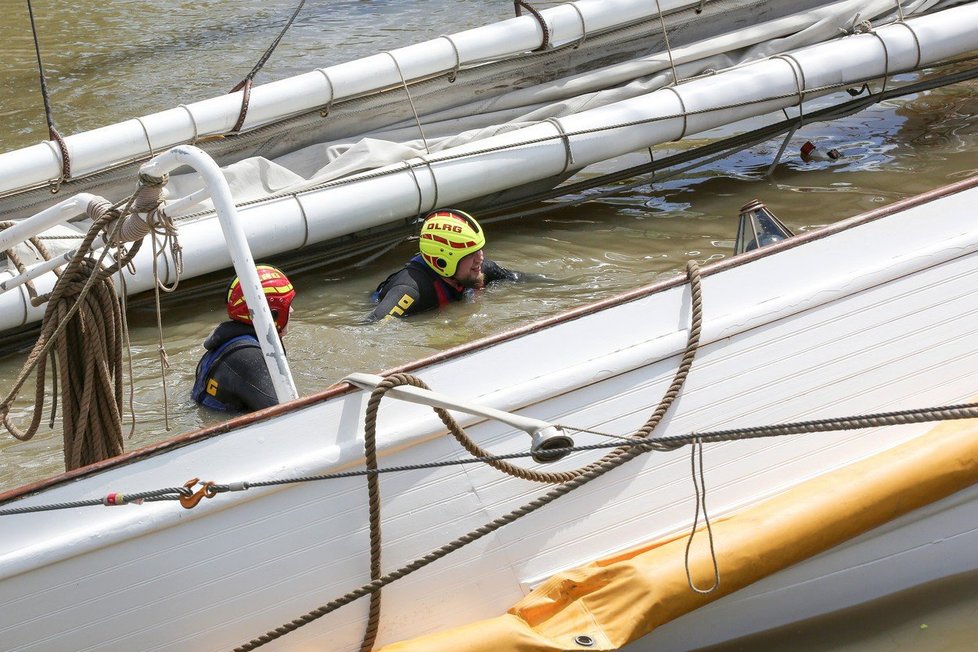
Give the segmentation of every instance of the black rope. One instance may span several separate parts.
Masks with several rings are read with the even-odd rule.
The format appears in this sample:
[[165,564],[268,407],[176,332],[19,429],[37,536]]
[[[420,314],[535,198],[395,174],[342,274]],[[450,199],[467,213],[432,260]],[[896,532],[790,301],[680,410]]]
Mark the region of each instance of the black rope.
[[514,0],[514,9],[517,17],[522,16],[522,9],[524,8],[537,20],[541,27],[543,36],[541,44],[534,52],[547,50],[550,46],[550,31],[546,22],[541,13],[524,0]]
[[27,1],[39,74],[39,80],[47,125],[50,139],[57,142],[62,156],[62,179],[70,179],[70,160],[66,144],[56,127],[53,118],[40,49],[39,41],[32,6],[32,1]]
[[306,0],[301,0],[289,19],[281,31],[254,67],[248,74],[245,79],[253,79],[268,60],[279,43],[286,33],[290,28],[303,7]]
[[[613,437],[616,441],[582,445],[552,450],[554,454],[589,452],[611,448],[628,447],[650,452],[667,452],[695,442],[712,443],[840,430],[849,430],[920,422],[978,418],[978,402],[940,407],[879,413],[845,418],[813,420],[744,428],[708,431],[640,440],[562,425],[562,429]],[[358,470],[264,481],[247,481],[225,484],[212,484],[211,491],[215,494],[318,481],[345,479],[390,473],[396,473],[533,457],[529,451],[500,454]],[[0,510],[0,516],[79,507],[106,505],[105,498]],[[133,503],[140,497],[146,502],[157,500],[175,500],[190,491],[183,487],[132,494],[122,494],[128,498],[124,504]]]
[[37,62],[39,73],[39,79],[47,122],[50,131],[53,121],[46,82],[36,27],[31,0],[27,2]]
[[290,28],[301,10],[305,4],[305,0],[301,0],[289,19],[283,28],[256,64],[243,80],[236,85],[229,93],[233,93],[243,89],[242,107],[237,120],[231,131],[238,132],[241,128],[246,118],[250,100],[250,96],[254,78],[271,56],[274,51],[281,40]]
[[111,505],[138,504],[145,502],[155,502],[167,500],[179,500],[181,496],[188,496],[192,491],[187,487],[176,487],[129,494],[110,494],[102,498],[23,507],[0,510],[0,516],[41,512],[100,505],[106,506]]

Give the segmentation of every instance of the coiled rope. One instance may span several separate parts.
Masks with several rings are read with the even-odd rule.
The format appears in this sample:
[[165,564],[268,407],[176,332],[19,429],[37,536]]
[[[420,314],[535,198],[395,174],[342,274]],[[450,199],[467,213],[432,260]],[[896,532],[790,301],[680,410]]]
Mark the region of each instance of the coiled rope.
[[[240,652],[256,649],[366,595],[371,596],[368,620],[360,651],[367,652],[372,649],[379,628],[380,592],[383,587],[535,511],[642,454],[646,447],[620,446],[596,462],[567,473],[535,473],[506,464],[491,464],[496,468],[521,478],[545,482],[557,482],[559,486],[508,514],[496,519],[418,559],[386,575],[380,575],[381,548],[379,483],[376,472],[376,417],[380,402],[391,389],[403,385],[427,388],[423,381],[408,374],[395,374],[388,377],[373,390],[366,409],[365,426],[365,452],[368,475],[368,496],[370,531],[371,582],[235,649]],[[646,423],[627,439],[646,442],[678,395],[687,377],[698,347],[702,321],[702,300],[699,268],[695,261],[688,261],[686,271],[691,290],[691,323],[686,348],[670,386]],[[481,450],[468,437],[447,411],[441,408],[433,408],[451,432],[467,450]]]
[[[55,422],[60,380],[65,468],[70,470],[116,456],[123,452],[122,425],[123,382],[122,377],[122,347],[126,339],[122,311],[111,276],[130,263],[140,248],[143,236],[152,228],[130,211],[158,206],[162,186],[144,185],[121,211],[104,200],[91,202],[86,209],[93,225],[49,294],[32,297],[31,301],[36,307],[47,301],[40,334],[10,392],[0,404],[0,418],[10,434],[22,442],[32,439],[41,424],[48,362],[53,366],[50,426]],[[24,430],[12,422],[9,411],[31,373],[36,371],[33,417]],[[112,247],[120,251],[114,264],[106,267],[103,262]],[[98,236],[107,244],[95,259],[93,246]],[[123,234],[136,241],[128,251],[122,245]]]
[[[48,358],[56,368],[52,380],[52,424],[55,417],[59,377],[61,381],[65,468],[69,470],[121,453],[123,449],[121,434],[121,379],[118,375],[121,355],[109,354],[118,348],[121,353],[121,318],[110,275],[118,268],[103,268],[101,258],[96,261],[87,256],[95,237],[115,216],[106,211],[95,223],[75,257],[68,264],[50,295],[32,298],[34,306],[47,300],[41,333],[11,391],[0,405],[4,426],[17,440],[26,441],[36,435],[42,416]],[[24,431],[19,428],[9,419],[9,410],[31,372],[36,369],[35,400],[32,420]]]

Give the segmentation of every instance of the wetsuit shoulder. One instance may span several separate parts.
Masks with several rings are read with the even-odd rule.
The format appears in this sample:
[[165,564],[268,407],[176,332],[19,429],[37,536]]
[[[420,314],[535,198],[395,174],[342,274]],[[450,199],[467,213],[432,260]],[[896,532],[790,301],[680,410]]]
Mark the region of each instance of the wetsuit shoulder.
[[210,351],[216,350],[229,341],[240,336],[249,335],[257,340],[253,325],[231,320],[227,320],[219,324],[204,341],[204,348]]
[[228,352],[217,364],[212,374],[219,383],[218,397],[221,401],[221,387],[226,393],[223,402],[233,409],[240,411],[254,411],[275,405],[279,402],[261,350],[256,340],[254,346],[239,346]]
[[368,321],[376,321],[391,317],[404,317],[417,311],[416,306],[421,296],[421,287],[423,283],[419,283],[418,275],[406,267],[388,278],[377,290],[378,301],[377,305],[368,317]]
[[412,259],[404,268],[388,278],[377,290],[378,304],[368,316],[368,321],[375,321],[391,318],[402,318],[438,307],[443,304],[458,299],[453,290],[422,262]]
[[195,401],[213,409],[229,411],[252,411],[277,404],[276,394],[252,325],[229,321],[219,325],[205,341],[204,346],[207,351],[198,363],[195,385],[192,394]]

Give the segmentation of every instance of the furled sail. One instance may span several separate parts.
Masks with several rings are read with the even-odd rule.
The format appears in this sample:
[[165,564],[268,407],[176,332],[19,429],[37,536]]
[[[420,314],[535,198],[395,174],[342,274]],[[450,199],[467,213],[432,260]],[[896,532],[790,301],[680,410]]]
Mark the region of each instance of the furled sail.
[[[893,89],[893,75],[933,66],[978,47],[978,4],[924,0],[895,4],[886,0],[760,2],[744,0],[682,1],[584,0],[541,11],[541,20],[528,15],[256,87],[240,132],[229,133],[241,115],[240,92],[65,138],[73,177],[63,179],[60,150],[50,142],[0,155],[0,210],[7,219],[27,216],[77,191],[95,192],[116,203],[133,191],[135,166],[154,153],[180,143],[195,142],[223,165],[257,257],[269,257],[316,244],[331,259],[382,246],[408,235],[416,216],[441,205],[480,208],[525,200],[557,186],[588,166],[754,117],[782,119],[789,108],[801,118],[813,100],[872,82]],[[169,212],[180,228],[184,277],[205,274],[229,267],[230,260],[207,201]],[[23,291],[0,294],[0,330],[13,329],[41,318]],[[130,293],[152,288],[151,266],[137,260],[137,274],[126,282]],[[200,189],[193,174],[169,179],[170,197],[183,197]],[[58,182],[62,191],[52,197],[48,185]]]

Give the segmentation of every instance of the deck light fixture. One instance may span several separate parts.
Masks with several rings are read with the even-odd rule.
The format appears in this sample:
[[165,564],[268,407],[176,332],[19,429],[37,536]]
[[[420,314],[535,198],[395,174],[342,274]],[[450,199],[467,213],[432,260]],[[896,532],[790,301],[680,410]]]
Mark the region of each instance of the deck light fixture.
[[784,240],[794,235],[789,228],[776,217],[761,201],[754,199],[741,208],[735,247],[735,254],[737,255]]

